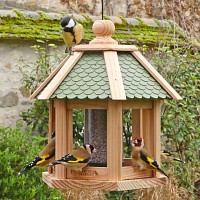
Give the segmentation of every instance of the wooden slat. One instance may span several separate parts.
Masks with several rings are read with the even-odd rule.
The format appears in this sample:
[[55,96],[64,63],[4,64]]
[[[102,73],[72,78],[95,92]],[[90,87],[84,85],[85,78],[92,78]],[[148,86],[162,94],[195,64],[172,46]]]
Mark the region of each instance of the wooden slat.
[[65,63],[64,65],[49,83],[39,96],[38,99],[49,99],[53,93],[68,74],[77,62],[81,57],[83,53],[81,52],[73,52],[75,53],[71,56],[69,58]]
[[49,75],[43,83],[41,83],[41,84],[29,98],[30,99],[34,99],[44,88],[53,78],[57,73],[63,66],[68,59],[70,57],[68,56],[58,65],[59,66],[55,68],[53,72]]
[[73,51],[82,51],[80,52],[85,51],[130,51],[128,52],[136,51],[138,50],[136,46],[132,45],[124,45],[108,44],[87,44],[83,45],[78,45],[74,47],[73,46]]
[[69,170],[68,173],[67,177],[68,179],[83,180],[108,180],[108,168],[106,167],[86,167],[81,171],[75,171]]
[[[55,119],[56,123],[55,124],[56,140],[55,158],[56,160],[59,159],[65,155],[66,155],[67,151],[66,136],[67,128],[66,124],[67,118],[66,110],[67,112],[66,105],[66,101],[64,100],[60,100],[56,99],[55,102]],[[66,171],[65,167],[60,165],[56,165],[55,168],[55,177],[58,178],[65,179],[66,177]]]
[[126,97],[123,83],[121,71],[119,64],[117,53],[118,52],[110,51],[106,51],[105,50],[104,55],[106,66],[107,72],[110,86],[111,94],[113,100],[126,100]]
[[138,179],[139,178],[148,178],[153,176],[153,174],[152,170],[140,170],[139,167],[125,166],[126,167],[122,167],[122,180]]
[[170,85],[156,70],[145,58],[139,51],[133,51],[132,53],[133,55],[145,68],[158,82],[169,94],[172,98],[179,100],[182,100],[182,98]]
[[130,100],[122,101],[122,105],[123,109],[151,109],[152,107],[152,102],[151,100],[141,99],[132,99],[134,100]]
[[107,109],[107,100],[101,100],[97,99],[93,100],[87,99],[88,100],[82,99],[80,100],[78,99],[69,100],[68,98],[67,103],[67,109],[75,109],[73,108],[80,109]]
[[115,191],[134,190],[138,189],[149,188],[166,185],[167,181],[167,177],[156,178],[152,178],[136,179],[132,180],[114,181],[104,181],[80,180],[62,179],[58,179],[51,175],[46,172],[42,172],[42,178],[44,182],[52,188],[66,189],[70,189],[91,190],[96,190]]
[[110,100],[108,101],[107,120],[107,160],[108,172],[109,180],[121,180],[122,160],[122,105],[121,101],[116,101]]

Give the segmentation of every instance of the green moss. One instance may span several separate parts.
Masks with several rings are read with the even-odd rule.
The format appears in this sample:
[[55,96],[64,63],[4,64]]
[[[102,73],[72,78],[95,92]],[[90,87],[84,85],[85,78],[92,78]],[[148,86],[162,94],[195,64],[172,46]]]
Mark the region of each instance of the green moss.
[[[29,17],[25,17],[24,14],[16,9],[12,10],[17,14],[17,17],[5,16],[1,16],[0,31],[0,38],[5,38],[10,39],[14,38],[21,39],[46,39],[58,41],[62,41],[62,34],[60,24],[60,19],[50,19],[45,13],[41,11],[36,11],[40,16],[39,18]],[[139,21],[139,25],[132,25],[127,22],[125,18],[121,17],[122,23],[115,23],[116,30],[112,37],[120,43],[132,44],[149,45],[155,45],[159,42],[166,43],[173,46],[173,42],[174,32],[173,25],[171,24],[172,28],[170,29],[166,27],[153,27],[149,26],[139,18],[135,18]],[[95,37],[92,31],[93,20],[86,14],[81,15],[85,18],[82,20],[78,19],[77,21],[83,25],[85,33],[83,42],[87,43]],[[176,36],[179,40],[180,44],[185,44],[185,37],[184,33],[181,29],[176,26]],[[105,20],[110,18],[108,16],[104,16]],[[158,21],[155,22],[159,25]],[[61,14],[61,18],[63,17]]]

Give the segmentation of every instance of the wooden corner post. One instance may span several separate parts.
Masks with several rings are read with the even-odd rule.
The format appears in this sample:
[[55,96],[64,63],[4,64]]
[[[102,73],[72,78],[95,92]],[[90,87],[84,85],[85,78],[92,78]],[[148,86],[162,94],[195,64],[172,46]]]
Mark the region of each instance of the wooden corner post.
[[[59,159],[65,155],[66,155],[67,151],[67,140],[66,136],[67,130],[67,116],[66,101],[64,100],[60,100],[56,99],[55,102],[55,128],[56,136],[55,155],[55,159]],[[66,177],[66,169],[65,167],[60,165],[56,165],[55,168],[55,177],[59,179],[65,179]]]
[[113,100],[109,99],[108,101],[107,120],[107,158],[108,172],[109,180],[113,181],[117,181],[122,180],[122,147],[123,149],[122,142],[122,129],[123,131],[122,124],[122,102],[120,101]]

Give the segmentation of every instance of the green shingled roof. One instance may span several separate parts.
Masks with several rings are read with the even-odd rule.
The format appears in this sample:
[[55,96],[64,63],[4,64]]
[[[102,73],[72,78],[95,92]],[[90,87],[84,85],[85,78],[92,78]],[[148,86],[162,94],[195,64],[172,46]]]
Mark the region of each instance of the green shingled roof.
[[[103,52],[85,52],[81,58],[76,64],[66,78],[62,82],[52,95],[51,98],[56,98],[63,99],[61,98],[74,99],[76,98],[81,99],[94,99],[98,98],[102,99],[111,98],[111,93],[104,59]],[[147,99],[152,98],[156,99],[159,98],[163,99],[166,98],[171,98],[168,94],[160,85],[144,68],[129,52],[118,52],[118,56],[126,95],[127,98],[143,98]]]
[[159,98],[163,99],[171,97],[168,94],[160,85],[146,70],[130,53],[122,52],[118,52],[119,65],[120,65],[125,90],[127,99],[128,98],[147,98],[145,99],[154,98],[156,99]]
[[75,99],[73,98],[83,99],[87,98],[92,99],[98,98],[102,99],[111,98],[111,94],[110,90],[108,77],[106,72],[106,68],[104,59],[103,52],[97,52],[92,53],[86,52],[77,63],[73,68],[66,78],[63,81],[53,94],[51,97],[52,98],[56,97],[60,99],[62,98]]

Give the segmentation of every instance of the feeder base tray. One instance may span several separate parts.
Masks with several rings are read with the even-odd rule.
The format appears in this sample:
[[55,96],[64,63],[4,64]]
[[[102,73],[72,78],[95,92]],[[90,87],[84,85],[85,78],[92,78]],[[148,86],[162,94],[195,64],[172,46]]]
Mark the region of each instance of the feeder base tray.
[[58,179],[52,174],[47,173],[49,172],[43,172],[42,176],[43,180],[46,184],[52,188],[69,189],[76,189],[95,190],[116,191],[133,190],[146,188],[150,188],[159,186],[166,185],[168,179],[164,176],[159,178],[147,178],[130,180],[114,181],[105,181],[87,180],[83,180],[63,179]]

